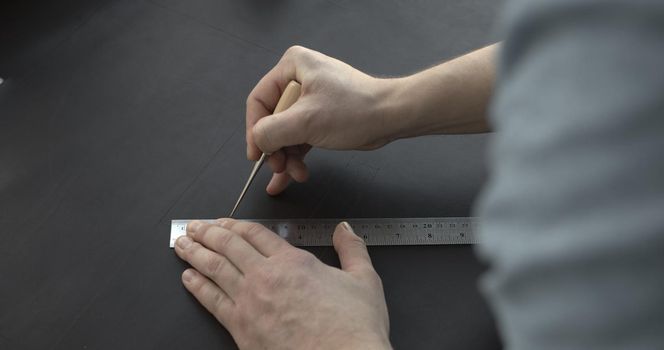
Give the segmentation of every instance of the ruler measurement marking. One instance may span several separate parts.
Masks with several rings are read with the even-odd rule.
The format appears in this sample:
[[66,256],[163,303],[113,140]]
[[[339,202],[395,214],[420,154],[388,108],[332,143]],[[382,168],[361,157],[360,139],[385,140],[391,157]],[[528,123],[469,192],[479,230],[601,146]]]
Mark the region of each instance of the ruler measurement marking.
[[[470,217],[438,217],[434,218],[385,218],[363,219],[346,219],[359,237],[363,238],[368,245],[432,245],[477,244],[477,239],[475,235],[476,225],[476,218]],[[336,225],[344,219],[286,219],[282,220],[272,219],[262,220],[258,219],[249,221],[260,223],[281,236],[294,246],[332,246],[332,234]],[[172,220],[171,227],[170,247],[173,247],[175,240],[180,236],[185,234],[187,223],[192,220]],[[203,219],[201,220],[211,222],[215,220]]]

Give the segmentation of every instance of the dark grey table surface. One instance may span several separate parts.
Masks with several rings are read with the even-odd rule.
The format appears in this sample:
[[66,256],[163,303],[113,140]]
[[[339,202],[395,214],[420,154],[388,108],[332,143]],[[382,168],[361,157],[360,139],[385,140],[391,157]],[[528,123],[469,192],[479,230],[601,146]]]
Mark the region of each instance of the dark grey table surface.
[[[0,19],[0,109],[0,349],[196,349],[235,348],[231,336],[200,307],[179,283],[184,265],[167,246],[172,218],[219,217],[229,212],[250,169],[244,150],[244,99],[253,86],[291,44],[299,44],[316,49],[375,75],[393,75],[410,73],[491,42],[499,2],[487,0],[457,1],[336,0],[284,1],[259,0],[45,1],[2,1]],[[484,161],[486,135],[432,137],[399,141],[375,152],[314,151],[308,159],[313,175],[308,183],[290,187],[283,195],[271,198],[263,190],[270,174],[262,171],[238,213],[241,218],[467,216],[486,175]],[[493,320],[476,284],[483,269],[469,246],[432,247],[370,247],[371,256],[384,282],[391,319],[391,340],[397,349],[500,349]],[[323,262],[339,264],[332,248],[310,248]]]

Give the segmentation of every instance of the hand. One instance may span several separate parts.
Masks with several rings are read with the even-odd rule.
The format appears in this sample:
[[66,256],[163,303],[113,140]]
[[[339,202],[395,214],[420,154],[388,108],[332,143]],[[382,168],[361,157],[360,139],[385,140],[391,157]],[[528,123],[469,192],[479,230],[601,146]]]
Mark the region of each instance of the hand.
[[221,218],[216,224],[206,224],[199,221],[191,222],[187,227],[187,234],[176,241],[175,250],[178,256],[190,263],[194,269],[187,269],[182,276],[183,285],[230,332],[240,349],[389,349],[389,321],[381,281],[371,263],[364,241],[355,235],[345,223],[338,224],[332,240],[341,262],[341,269],[325,265],[308,252],[292,246],[279,236],[258,224]]
[[[268,193],[274,195],[284,190],[291,179],[302,182],[308,178],[308,171],[302,159],[312,146],[330,149],[346,150],[351,149],[366,150],[378,148],[393,140],[394,129],[390,113],[396,91],[395,79],[380,79],[369,76],[340,61],[303,47],[294,46],[288,49],[276,66],[262,78],[247,98],[246,129],[247,155],[250,160],[257,160],[262,152],[270,153],[269,162],[274,174],[267,188]],[[302,84],[302,94],[298,101],[286,111],[271,115],[285,87],[292,79]]]

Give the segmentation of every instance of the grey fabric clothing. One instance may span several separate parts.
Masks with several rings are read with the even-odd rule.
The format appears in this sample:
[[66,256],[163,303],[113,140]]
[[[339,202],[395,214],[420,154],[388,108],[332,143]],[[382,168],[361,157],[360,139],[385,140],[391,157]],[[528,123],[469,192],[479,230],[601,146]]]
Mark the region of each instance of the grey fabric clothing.
[[664,349],[664,1],[600,1],[534,0],[508,2],[504,19],[506,40],[502,45],[497,90],[492,107],[491,120],[495,130],[490,150],[490,179],[476,207],[476,213],[481,219],[479,254],[492,265],[480,283],[496,314],[506,349]]

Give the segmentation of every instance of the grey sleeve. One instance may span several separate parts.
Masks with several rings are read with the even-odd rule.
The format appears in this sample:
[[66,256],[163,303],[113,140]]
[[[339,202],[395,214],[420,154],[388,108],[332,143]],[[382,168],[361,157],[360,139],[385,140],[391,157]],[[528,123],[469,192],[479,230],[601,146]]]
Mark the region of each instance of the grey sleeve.
[[480,282],[495,312],[506,349],[664,349],[664,1],[603,1],[533,0],[508,2],[504,20],[507,39],[502,46],[497,91],[492,105],[491,120],[496,131],[490,146],[490,178],[476,206],[476,213],[481,219],[481,237],[484,241],[477,251],[491,266]]

